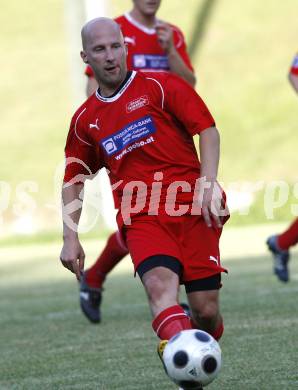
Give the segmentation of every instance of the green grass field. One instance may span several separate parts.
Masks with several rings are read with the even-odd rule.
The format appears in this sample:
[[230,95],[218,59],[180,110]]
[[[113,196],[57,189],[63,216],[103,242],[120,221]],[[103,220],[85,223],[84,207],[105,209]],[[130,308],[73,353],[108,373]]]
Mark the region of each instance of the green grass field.
[[[145,295],[138,279],[134,280],[129,258],[120,263],[106,283],[102,310],[103,320],[101,326],[91,325],[81,313],[78,304],[78,286],[71,274],[60,265],[57,259],[60,248],[58,244],[1,248],[0,283],[0,347],[0,390],[71,390],[75,389],[106,390],[171,390],[176,388],[165,375],[155,351],[157,341],[151,329],[151,321]],[[261,245],[262,239],[255,244],[255,253],[259,250],[259,257],[248,251],[246,256],[238,254],[250,247],[243,235],[261,233],[242,230],[243,249],[239,239],[237,252],[230,251],[236,238],[232,230],[224,240],[224,263],[229,269],[229,276],[223,276],[224,286],[222,290],[222,309],[225,319],[225,333],[221,343],[223,354],[223,366],[221,374],[208,388],[233,390],[298,389],[297,357],[298,343],[297,295],[298,289],[298,255],[294,254],[291,263],[291,281],[285,285],[278,282],[272,273],[272,260]],[[85,241],[85,247],[89,263],[94,258],[103,242]]]

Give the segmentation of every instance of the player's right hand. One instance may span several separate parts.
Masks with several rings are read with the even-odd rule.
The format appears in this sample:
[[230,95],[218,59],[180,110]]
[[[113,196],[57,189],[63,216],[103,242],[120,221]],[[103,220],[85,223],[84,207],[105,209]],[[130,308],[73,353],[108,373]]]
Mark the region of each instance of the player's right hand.
[[78,239],[64,239],[64,244],[62,248],[60,256],[60,260],[63,266],[68,269],[76,275],[77,280],[80,280],[81,274],[84,268],[85,254],[83,249]]
[[214,181],[210,181],[210,185],[204,191],[201,208],[203,217],[208,227],[212,227],[214,223],[217,228],[222,228],[222,222],[224,219],[223,217],[229,214],[229,211],[226,205],[224,191],[216,180],[212,180]]
[[173,37],[173,32],[172,27],[168,24],[163,22],[159,22],[156,26],[156,32],[158,41],[163,50],[169,55],[170,51],[174,50],[175,48]]

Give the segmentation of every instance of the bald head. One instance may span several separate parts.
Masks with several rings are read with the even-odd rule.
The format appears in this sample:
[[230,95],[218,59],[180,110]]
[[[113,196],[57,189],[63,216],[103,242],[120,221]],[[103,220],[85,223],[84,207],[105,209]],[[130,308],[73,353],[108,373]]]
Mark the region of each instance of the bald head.
[[94,38],[100,34],[102,32],[114,33],[118,33],[123,41],[124,42],[121,30],[118,24],[113,20],[109,18],[104,17],[100,17],[91,20],[84,25],[81,31],[82,45],[83,49],[85,50],[88,45],[93,42]]
[[126,77],[127,71],[127,66],[126,62],[127,50],[119,25],[111,19],[102,17],[94,19],[85,24],[81,32],[83,49],[81,52],[81,56],[84,62],[90,65],[93,70],[96,79],[100,87],[101,93],[106,93],[105,97],[114,92]]

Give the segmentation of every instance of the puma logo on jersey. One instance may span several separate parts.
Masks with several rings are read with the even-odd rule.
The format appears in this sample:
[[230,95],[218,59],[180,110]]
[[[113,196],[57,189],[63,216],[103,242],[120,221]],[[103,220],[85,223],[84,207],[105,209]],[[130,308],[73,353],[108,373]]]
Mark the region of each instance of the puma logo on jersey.
[[129,37],[125,36],[124,38],[124,42],[130,44],[134,45],[134,46],[136,45],[135,38],[136,37]]
[[217,265],[218,267],[219,263],[218,265],[218,260],[213,256],[209,256],[209,260],[214,261]]
[[90,129],[95,128],[98,130],[100,130],[98,123],[98,119],[97,117],[95,124],[90,123],[89,126]]

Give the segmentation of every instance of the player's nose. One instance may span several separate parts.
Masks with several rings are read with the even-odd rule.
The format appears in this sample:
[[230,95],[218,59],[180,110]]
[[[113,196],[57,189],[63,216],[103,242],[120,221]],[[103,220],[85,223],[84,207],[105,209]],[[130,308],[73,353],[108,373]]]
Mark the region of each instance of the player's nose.
[[106,60],[111,62],[111,61],[115,60],[115,57],[114,52],[112,48],[107,48],[106,53]]

